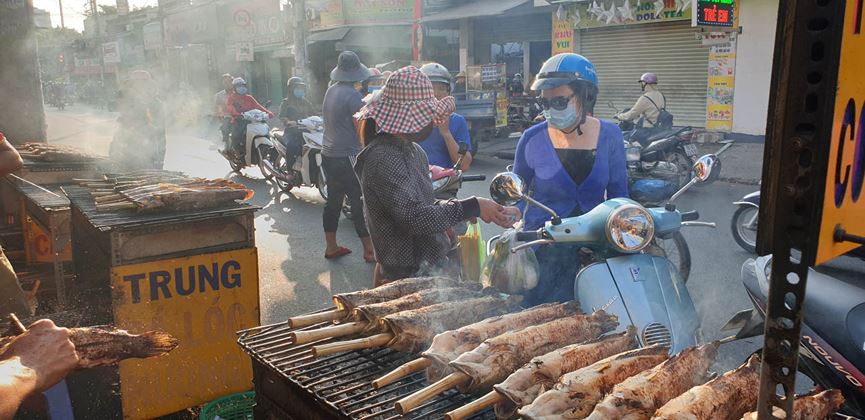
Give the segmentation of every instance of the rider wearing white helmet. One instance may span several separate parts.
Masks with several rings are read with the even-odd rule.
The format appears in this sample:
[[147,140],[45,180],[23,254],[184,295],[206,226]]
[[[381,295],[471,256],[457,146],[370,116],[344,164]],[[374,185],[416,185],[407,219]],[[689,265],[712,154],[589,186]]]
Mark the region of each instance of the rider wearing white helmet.
[[628,111],[617,114],[615,118],[622,121],[633,121],[642,118],[642,127],[647,128],[651,128],[656,127],[661,109],[666,108],[666,100],[664,95],[658,90],[658,78],[656,74],[652,73],[644,73],[639,80],[643,94],[638,99],[634,106]]
[[[453,166],[459,160],[459,144],[465,144],[468,150],[461,164],[462,171],[468,170],[472,161],[472,145],[468,125],[464,117],[454,112],[450,117],[437,126],[426,140],[422,141],[420,145],[427,153],[430,164],[447,168]],[[430,63],[421,67],[420,71],[426,75],[432,83],[436,98],[440,100],[450,95],[452,89],[451,76],[447,68],[437,63]]]

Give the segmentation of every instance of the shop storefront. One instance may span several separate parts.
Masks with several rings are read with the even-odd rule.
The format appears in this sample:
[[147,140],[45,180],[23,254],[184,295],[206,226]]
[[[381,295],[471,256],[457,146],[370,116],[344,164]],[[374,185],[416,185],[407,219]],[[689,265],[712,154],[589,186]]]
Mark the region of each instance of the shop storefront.
[[641,94],[640,87],[637,81],[642,73],[651,72],[656,73],[660,79],[659,87],[668,100],[668,110],[676,116],[675,125],[689,125],[697,127],[706,127],[707,113],[707,87],[710,49],[695,34],[696,29],[691,26],[691,8],[677,9],[677,1],[665,0],[663,9],[658,10],[656,1],[625,2],[627,6],[618,8],[606,8],[598,2],[583,4],[560,10],[553,14],[552,21],[568,20],[573,29],[573,50],[591,59],[599,72],[600,94],[595,112],[599,117],[610,118],[616,112],[606,105],[611,101],[619,110],[631,106]]

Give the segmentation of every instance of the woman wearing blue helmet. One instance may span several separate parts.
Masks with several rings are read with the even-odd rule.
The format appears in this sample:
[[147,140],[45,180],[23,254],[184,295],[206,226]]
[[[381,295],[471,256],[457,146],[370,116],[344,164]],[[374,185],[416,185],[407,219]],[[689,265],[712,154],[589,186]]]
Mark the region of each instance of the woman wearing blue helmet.
[[[514,171],[523,178],[529,187],[533,197],[556,211],[559,215],[571,217],[583,214],[610,198],[628,196],[626,160],[621,132],[616,125],[590,116],[597,98],[598,86],[595,68],[589,60],[578,54],[564,53],[553,56],[545,62],[531,88],[540,92],[539,102],[546,121],[525,131],[518,144],[515,156]],[[539,265],[539,284],[525,296],[529,305],[573,299],[573,283],[580,265],[579,247],[572,245],[539,246],[535,251]],[[530,207],[524,210],[524,230],[534,230],[542,227],[549,218],[546,212]]]

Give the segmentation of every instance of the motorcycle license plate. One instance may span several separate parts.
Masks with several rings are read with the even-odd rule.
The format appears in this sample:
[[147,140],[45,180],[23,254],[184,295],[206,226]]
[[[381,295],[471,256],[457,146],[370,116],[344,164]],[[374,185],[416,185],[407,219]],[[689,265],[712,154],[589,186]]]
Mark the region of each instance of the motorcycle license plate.
[[684,150],[688,156],[693,157],[697,156],[698,152],[696,145],[690,144],[685,144],[684,146]]

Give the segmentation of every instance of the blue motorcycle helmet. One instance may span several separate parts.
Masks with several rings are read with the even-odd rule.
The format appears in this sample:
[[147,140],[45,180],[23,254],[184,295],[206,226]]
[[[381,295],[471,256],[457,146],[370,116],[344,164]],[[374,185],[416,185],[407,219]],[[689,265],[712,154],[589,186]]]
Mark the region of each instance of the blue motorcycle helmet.
[[585,57],[575,53],[560,53],[550,58],[543,64],[535,81],[531,86],[532,90],[539,91],[551,89],[565,85],[569,85],[581,104],[581,111],[576,129],[578,133],[582,136],[581,125],[585,123],[587,114],[592,113],[598,94],[598,79],[596,70],[592,62]]

